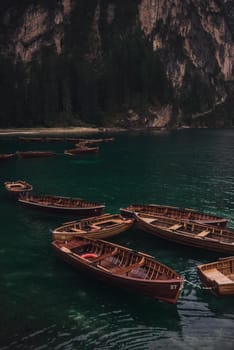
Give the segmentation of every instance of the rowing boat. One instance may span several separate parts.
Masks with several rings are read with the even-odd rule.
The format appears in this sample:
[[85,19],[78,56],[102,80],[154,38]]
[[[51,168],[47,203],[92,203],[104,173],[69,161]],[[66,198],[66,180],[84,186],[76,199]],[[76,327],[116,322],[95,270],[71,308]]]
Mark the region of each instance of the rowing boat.
[[134,222],[134,219],[127,219],[118,214],[103,214],[103,215],[66,223],[52,231],[53,236],[53,240],[70,240],[74,237],[83,235],[92,238],[98,238],[103,239],[111,237],[121,233],[131,228]]
[[32,191],[33,187],[28,183],[24,181],[20,180],[12,182],[8,182],[10,181],[4,182],[5,189],[12,194],[18,196],[19,194],[28,192]]
[[234,256],[226,258],[223,258],[217,261],[197,266],[198,274],[202,283],[205,287],[210,289],[211,293],[217,296],[223,296],[234,295]]
[[95,216],[100,215],[105,205],[94,202],[87,201],[79,198],[61,197],[63,196],[45,195],[21,194],[18,199],[19,203],[32,208],[42,209],[48,211],[64,213],[70,214],[74,214],[85,217],[90,216]]
[[88,239],[84,237],[76,237],[69,241],[53,240],[52,246],[57,256],[77,269],[97,279],[110,284],[116,287],[124,288],[133,292],[137,292],[146,296],[170,303],[176,303],[180,295],[183,284],[183,278],[178,275],[174,270],[158,261],[154,257],[120,246],[116,244],[100,240],[92,239]]
[[89,147],[84,146],[77,148],[73,149],[69,149],[64,151],[64,154],[72,156],[77,155],[83,154],[86,153],[84,154],[97,153],[99,151],[99,147]]
[[55,152],[51,151],[27,151],[23,152],[21,151],[17,151],[16,154],[17,154],[19,158],[31,158],[44,157],[48,157],[55,156]]
[[189,220],[200,224],[204,224],[213,225],[221,227],[226,227],[228,219],[214,215],[198,212],[194,209],[182,208],[172,206],[168,206],[153,204],[143,205],[145,204],[132,204],[125,208],[120,208],[120,212],[122,216],[127,217],[134,217],[135,213],[141,213],[177,219]]
[[137,226],[144,231],[152,234],[162,239],[188,246],[214,251],[226,254],[234,254],[234,231],[206,225],[197,224],[191,221],[177,220],[170,218],[152,216],[152,215],[139,213],[141,214],[136,214]]
[[12,158],[12,156],[13,158],[15,154],[9,153],[7,154],[0,154],[0,161],[8,160]]

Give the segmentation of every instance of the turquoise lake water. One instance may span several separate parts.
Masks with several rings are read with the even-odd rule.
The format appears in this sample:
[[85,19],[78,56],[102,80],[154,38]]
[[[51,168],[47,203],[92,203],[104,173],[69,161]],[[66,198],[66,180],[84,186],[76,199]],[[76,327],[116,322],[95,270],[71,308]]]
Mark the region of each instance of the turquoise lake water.
[[22,143],[15,137],[0,137],[0,153],[10,153],[19,150],[55,150],[58,156],[51,158],[25,159],[14,159],[0,163],[0,195],[1,217],[0,252],[0,298],[0,349],[77,349],[81,350],[148,349],[234,349],[234,297],[218,298],[198,288],[199,280],[196,270],[196,265],[218,259],[219,254],[193,249],[162,241],[155,237],[135,229],[115,237],[112,241],[152,255],[178,272],[191,282],[185,285],[178,303],[174,306],[108,286],[84,276],[56,258],[51,250],[51,229],[72,218],[67,216],[49,214],[21,206],[5,192],[4,181],[25,180],[33,184],[35,193],[46,193],[77,197],[106,203],[106,212],[114,213],[132,203],[154,203],[192,208],[230,218],[229,227],[234,229],[234,130],[182,130],[162,133],[156,132],[117,133],[114,142],[100,144],[100,154],[70,157],[63,154],[64,149],[73,148],[68,142],[50,143]]

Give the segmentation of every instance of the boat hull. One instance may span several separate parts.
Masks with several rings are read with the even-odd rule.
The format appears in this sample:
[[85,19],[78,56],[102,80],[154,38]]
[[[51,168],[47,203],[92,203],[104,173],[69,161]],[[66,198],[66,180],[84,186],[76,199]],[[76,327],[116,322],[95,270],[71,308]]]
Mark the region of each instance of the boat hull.
[[210,292],[216,296],[234,296],[234,257],[230,257],[228,258],[223,258],[218,261],[197,266],[197,270],[198,274],[203,286],[209,288]]
[[198,270],[198,274],[203,286],[205,286],[205,288],[211,288],[209,289],[212,294],[219,297],[224,296],[234,296],[234,282],[229,284],[218,285],[218,284],[206,277]]
[[56,155],[55,152],[49,152],[51,151],[45,152],[34,152],[28,151],[30,152],[16,152],[16,154],[17,154],[19,158],[25,159],[34,158],[47,157],[51,157]]
[[184,234],[172,231],[162,229],[159,227],[148,224],[143,221],[138,219],[138,227],[142,230],[164,240],[165,240],[186,246],[190,246],[196,248],[217,252],[225,254],[234,254],[234,244],[226,244],[219,241],[215,239],[209,238],[211,239],[200,237],[195,236],[197,235],[189,234]]
[[27,202],[29,201],[25,200],[19,198],[18,200],[20,204],[21,204],[27,207],[38,209],[48,212],[57,213],[68,214],[72,214],[77,215],[81,217],[97,216],[101,214],[105,206],[96,207],[90,208],[89,207],[85,208],[70,208],[60,207],[48,205],[41,205],[37,203]]
[[32,191],[33,188],[32,185],[29,184],[24,181],[18,180],[20,181],[12,182],[4,182],[5,188],[9,194],[13,197],[17,197],[22,194],[26,194]]
[[73,266],[77,270],[89,275],[89,276],[118,288],[123,288],[135,293],[139,293],[145,296],[160,300],[169,303],[175,304],[177,301],[181,292],[182,287],[182,283],[181,279],[175,279],[164,281],[155,281],[155,282],[143,280],[126,278],[119,276],[114,275],[108,272],[101,271],[93,266],[78,261],[74,257],[63,252],[59,249],[52,243],[55,254],[61,259],[65,262]]
[[53,231],[53,240],[64,240],[62,241],[68,240],[66,241],[73,239],[74,237],[85,236],[92,238],[100,239],[104,239],[112,237],[117,235],[128,230],[132,227],[133,223],[133,221],[130,223],[121,224],[116,227],[112,228],[95,231],[92,232],[92,231],[80,233],[70,232],[59,232]]
[[0,161],[5,161],[10,159],[14,157],[16,155],[14,154],[0,154]]
[[122,216],[130,218],[135,217],[135,213],[140,213],[171,218],[187,220],[193,221],[202,224],[206,224],[219,227],[224,229],[227,225],[228,219],[215,216],[203,213],[200,213],[192,209],[174,207],[172,206],[163,206],[154,204],[144,205],[134,205],[134,204],[126,208],[120,208],[120,212]]

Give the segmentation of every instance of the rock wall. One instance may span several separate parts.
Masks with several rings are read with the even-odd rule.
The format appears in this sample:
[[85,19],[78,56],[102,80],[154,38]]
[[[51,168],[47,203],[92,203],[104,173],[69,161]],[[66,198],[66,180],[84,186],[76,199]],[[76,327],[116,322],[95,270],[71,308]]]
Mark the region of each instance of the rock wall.
[[[176,98],[180,100],[181,96],[186,99],[194,93],[193,80],[195,76],[205,87],[202,91],[207,90],[207,102],[205,97],[201,96],[200,108],[197,112],[205,113],[221,103],[225,103],[234,80],[234,2],[229,0],[212,0],[208,1],[200,0],[137,0],[133,6],[137,6],[137,13],[134,24],[129,22],[133,33],[137,27],[140,27],[145,36],[145,40],[150,41],[154,50],[158,53],[163,63],[168,77],[172,84]],[[66,37],[66,31],[70,24],[76,20],[74,9],[78,3],[93,8],[92,20],[89,24],[88,46],[85,53],[87,60],[91,63],[96,57],[100,61],[104,53],[102,44],[107,34],[103,30],[101,24],[104,20],[109,31],[113,30],[117,20],[121,23],[121,12],[116,9],[122,6],[124,10],[125,2],[121,5],[118,0],[95,0],[91,1],[79,0],[57,0],[52,7],[48,8],[39,1],[32,2],[19,13],[16,28],[10,30],[6,29],[8,42],[0,42],[1,47],[6,54],[27,64],[46,47],[53,48],[57,55],[63,53]],[[18,11],[11,7],[2,9],[1,18],[4,28],[8,28],[12,17]],[[171,108],[165,107],[169,116]],[[229,88],[225,89],[228,82]],[[182,113],[179,109],[178,115]],[[164,119],[168,122],[168,117]]]
[[[190,61],[199,70],[205,75],[211,75],[210,80],[212,84],[212,75],[223,74],[220,78],[226,81],[233,80],[234,50],[234,45],[232,29],[225,14],[223,4],[218,1],[213,0],[206,2],[199,0],[186,0],[182,1],[162,0],[142,0],[139,9],[139,16],[142,28],[147,36],[152,38],[155,50],[164,50],[168,56],[168,62],[167,71],[172,80],[175,87],[182,87],[184,78],[186,62]],[[178,45],[181,44],[181,55],[174,55],[174,48],[170,50],[171,37],[174,33],[174,41],[178,38]],[[160,23],[161,29],[157,29],[157,23]]]

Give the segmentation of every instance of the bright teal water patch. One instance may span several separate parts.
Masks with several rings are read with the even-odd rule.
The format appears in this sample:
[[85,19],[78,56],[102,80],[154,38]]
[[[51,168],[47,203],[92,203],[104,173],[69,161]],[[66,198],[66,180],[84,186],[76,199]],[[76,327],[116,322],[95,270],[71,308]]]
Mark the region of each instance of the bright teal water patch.
[[[48,231],[72,217],[57,216],[22,207],[8,196],[3,185],[3,181],[23,179],[33,184],[35,192],[57,194],[83,198],[106,203],[106,212],[117,212],[119,208],[134,202],[167,204],[192,208],[231,218],[229,226],[234,228],[234,130],[188,130],[169,133],[142,133],[116,134],[114,142],[100,144],[100,154],[87,156],[69,157],[62,154],[64,149],[72,148],[68,142],[41,144],[23,144],[15,138],[1,138],[0,143],[1,153],[15,152],[16,150],[39,149],[55,150],[59,155],[53,158],[20,160],[16,158],[7,162],[1,162],[0,177],[1,228],[0,243],[1,278],[0,287],[1,304],[0,349],[163,349],[167,348],[180,349],[232,349],[234,341],[233,329],[234,323],[234,307],[233,298],[219,299],[187,283],[176,307],[122,291],[89,279],[55,258],[50,246],[51,235]],[[145,233],[133,229],[117,237],[113,241],[153,255],[159,260],[167,264],[183,275],[196,286],[199,282],[195,267],[200,263],[214,260],[219,256],[215,253],[204,252],[162,241]]]

